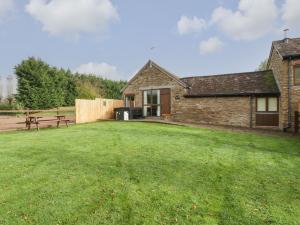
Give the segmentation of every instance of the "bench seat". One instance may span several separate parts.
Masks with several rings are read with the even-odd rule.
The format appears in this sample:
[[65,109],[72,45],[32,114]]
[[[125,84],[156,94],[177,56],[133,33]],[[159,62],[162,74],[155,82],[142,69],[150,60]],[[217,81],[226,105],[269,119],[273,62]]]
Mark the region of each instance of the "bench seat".
[[70,120],[68,119],[39,119],[36,121],[27,121],[25,122],[28,129],[29,131],[31,128],[31,124],[35,124],[36,125],[36,129],[39,130],[39,126],[40,124],[46,122],[44,123],[49,122],[56,122],[57,128],[59,128],[61,122],[64,122],[67,127],[69,126]]

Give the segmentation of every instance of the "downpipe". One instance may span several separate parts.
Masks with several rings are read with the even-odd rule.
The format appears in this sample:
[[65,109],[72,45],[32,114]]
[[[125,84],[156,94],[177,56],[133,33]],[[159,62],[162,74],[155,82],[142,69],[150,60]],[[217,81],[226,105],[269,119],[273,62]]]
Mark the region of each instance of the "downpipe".
[[286,127],[284,128],[284,132],[287,132],[292,126],[291,122],[292,118],[291,105],[291,56],[288,61],[288,123]]

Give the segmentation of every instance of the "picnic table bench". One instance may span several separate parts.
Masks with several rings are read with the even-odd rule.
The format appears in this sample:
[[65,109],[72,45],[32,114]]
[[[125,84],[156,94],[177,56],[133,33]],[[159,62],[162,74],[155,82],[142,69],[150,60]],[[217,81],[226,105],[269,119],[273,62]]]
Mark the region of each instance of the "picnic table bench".
[[27,116],[26,118],[25,125],[26,123],[26,127],[29,131],[31,129],[31,125],[34,124],[36,125],[36,129],[39,130],[39,126],[41,123],[52,122],[56,122],[57,128],[59,128],[61,122],[64,122],[67,127],[68,127],[70,120],[65,118],[67,117],[63,115],[58,115],[54,117],[56,118],[43,119],[43,117],[39,116]]

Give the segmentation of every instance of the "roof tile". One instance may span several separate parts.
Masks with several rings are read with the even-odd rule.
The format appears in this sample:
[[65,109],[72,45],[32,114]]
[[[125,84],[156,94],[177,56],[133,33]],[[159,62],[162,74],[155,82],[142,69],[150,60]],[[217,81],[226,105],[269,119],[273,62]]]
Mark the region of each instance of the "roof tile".
[[273,45],[275,48],[283,58],[294,57],[300,57],[300,38],[289,38],[287,39],[276,41],[273,42]]
[[269,71],[260,71],[243,73],[231,74],[218,75],[208,76],[202,76],[181,78],[181,80],[187,84],[189,88],[188,92],[187,97],[223,96],[246,95],[253,95],[270,94],[279,95],[280,93],[272,71],[268,70]]

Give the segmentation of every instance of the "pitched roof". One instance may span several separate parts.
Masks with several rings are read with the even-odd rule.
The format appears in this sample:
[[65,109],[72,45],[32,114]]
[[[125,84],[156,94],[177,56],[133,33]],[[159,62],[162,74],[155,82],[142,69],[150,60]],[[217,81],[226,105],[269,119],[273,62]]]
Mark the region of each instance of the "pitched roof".
[[208,76],[204,76],[190,77],[180,79],[187,84],[189,88],[188,93],[185,97],[198,97],[221,96],[238,96],[261,95],[279,95],[280,93],[272,71],[268,70],[266,71],[262,71],[242,73],[230,74]]
[[272,42],[274,47],[283,58],[285,59],[289,57],[300,57],[300,38],[288,38],[286,39]]
[[130,83],[134,81],[141,72],[142,71],[148,67],[153,66],[168,76],[173,79],[180,85],[184,87],[186,87],[186,84],[177,76],[163,68],[156,63],[151,60],[149,60],[137,73],[133,76],[121,90],[122,93],[127,87],[128,87]]

